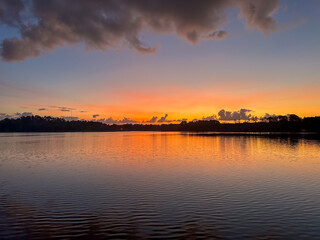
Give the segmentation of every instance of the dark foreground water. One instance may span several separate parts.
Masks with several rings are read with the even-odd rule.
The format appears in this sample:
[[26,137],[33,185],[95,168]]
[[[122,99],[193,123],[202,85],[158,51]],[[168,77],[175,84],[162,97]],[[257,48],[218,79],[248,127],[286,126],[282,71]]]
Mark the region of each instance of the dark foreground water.
[[252,239],[320,239],[320,142],[316,140],[281,138],[272,138],[253,136],[201,136],[173,133],[80,133],[0,134],[0,239]]

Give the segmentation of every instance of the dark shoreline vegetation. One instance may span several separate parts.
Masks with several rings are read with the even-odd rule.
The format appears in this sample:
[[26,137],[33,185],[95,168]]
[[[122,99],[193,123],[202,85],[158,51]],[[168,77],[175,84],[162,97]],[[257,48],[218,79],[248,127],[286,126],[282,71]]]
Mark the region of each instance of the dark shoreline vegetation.
[[206,132],[235,133],[255,134],[259,132],[262,133],[276,133],[280,134],[289,133],[313,133],[320,134],[320,117],[310,117],[300,118],[295,115],[290,115],[288,116],[284,116],[270,117],[264,121],[258,122],[228,123],[221,123],[216,120],[205,121],[185,122],[185,121],[178,124],[163,124],[159,125],[147,124],[130,124],[116,125],[118,124],[108,125],[100,122],[90,121],[67,121],[61,118],[47,117],[33,116],[23,117],[15,119],[9,119],[7,118],[0,121],[0,132],[104,132],[127,131],[171,131],[194,132]]

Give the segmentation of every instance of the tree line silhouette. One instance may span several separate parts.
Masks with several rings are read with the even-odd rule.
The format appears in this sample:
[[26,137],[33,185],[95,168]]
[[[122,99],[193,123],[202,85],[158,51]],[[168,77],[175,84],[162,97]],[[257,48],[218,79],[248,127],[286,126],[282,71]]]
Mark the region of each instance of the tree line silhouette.
[[16,119],[9,119],[7,118],[0,121],[0,132],[83,132],[91,132],[126,131],[194,131],[203,132],[207,131],[222,132],[313,132],[320,133],[320,117],[309,117],[301,118],[294,114],[286,116],[277,116],[269,117],[259,122],[227,123],[222,123],[217,120],[210,120],[208,121],[202,120],[191,122],[182,121],[180,124],[162,124],[158,125],[154,124],[116,124],[110,125],[94,121],[86,121],[82,120],[74,121],[66,121],[65,119],[61,118],[34,116],[21,117]]

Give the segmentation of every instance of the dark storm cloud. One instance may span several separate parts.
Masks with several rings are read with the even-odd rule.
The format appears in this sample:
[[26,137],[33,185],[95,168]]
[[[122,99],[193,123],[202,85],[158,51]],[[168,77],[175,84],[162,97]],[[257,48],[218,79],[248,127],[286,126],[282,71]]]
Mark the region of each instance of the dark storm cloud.
[[[139,35],[144,30],[149,30],[155,33],[175,33],[180,37],[192,43],[196,43],[202,40],[215,39],[222,39],[227,36],[227,32],[221,30],[221,25],[226,22],[226,8],[240,8],[241,15],[246,21],[248,27],[257,29],[265,34],[275,30],[276,22],[271,16],[279,8],[279,0],[203,0],[199,1],[193,0],[86,0],[31,0],[27,1],[17,0],[0,0],[0,18],[3,23],[19,26],[21,37],[4,39],[1,45],[1,56],[6,61],[20,61],[32,57],[36,57],[59,46],[74,44],[81,42],[88,48],[105,50],[109,48],[118,48],[124,45],[140,53],[152,53],[157,50],[157,46],[150,46],[140,40]],[[28,11],[32,16],[32,21],[20,21],[21,12],[24,8],[23,2],[28,2]],[[6,11],[3,9],[11,9]]]
[[17,26],[21,24],[20,13],[25,8],[23,2],[20,0],[0,0],[0,24],[5,24],[11,26]]

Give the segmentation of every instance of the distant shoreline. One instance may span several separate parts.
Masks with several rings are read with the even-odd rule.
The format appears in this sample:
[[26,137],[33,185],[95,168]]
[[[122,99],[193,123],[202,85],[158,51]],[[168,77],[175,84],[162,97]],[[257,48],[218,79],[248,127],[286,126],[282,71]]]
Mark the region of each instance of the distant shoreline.
[[302,119],[298,117],[294,118],[274,119],[272,118],[267,121],[255,122],[231,123],[222,123],[217,120],[184,122],[176,124],[170,123],[158,125],[156,124],[115,124],[109,125],[104,123],[93,121],[67,121],[60,118],[32,116],[15,119],[5,119],[0,121],[0,132],[130,132],[134,131],[147,132],[168,132],[211,133],[223,135],[242,135],[266,135],[270,134],[277,135],[304,135],[309,134],[316,135],[320,135],[320,117],[310,117]]
[[305,135],[310,136],[319,135],[320,137],[320,132],[232,132],[224,131],[226,132],[204,131],[176,131],[162,130],[164,131],[158,130],[118,130],[120,131],[114,130],[116,131],[0,131],[0,133],[119,133],[124,132],[122,133],[143,132],[147,132],[168,133],[181,133],[193,135],[214,136],[224,135],[253,136],[258,136],[262,135],[267,136],[281,136],[279,135],[288,136],[303,136]]

